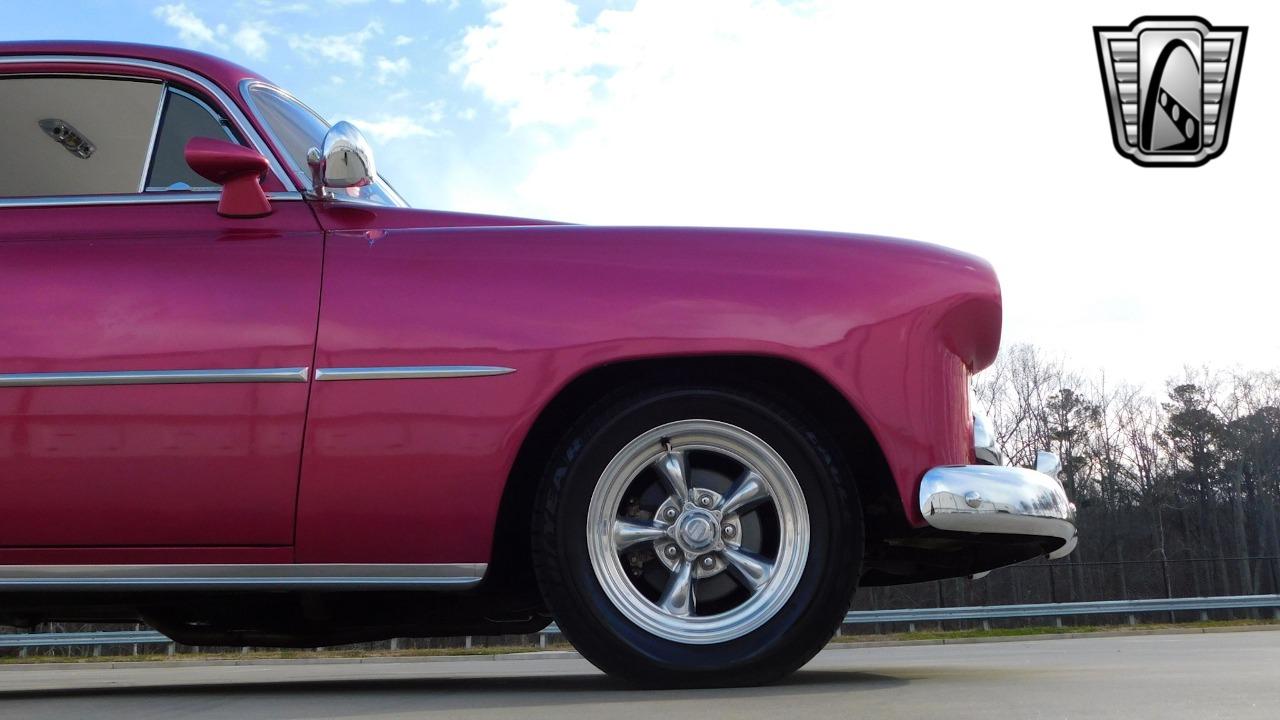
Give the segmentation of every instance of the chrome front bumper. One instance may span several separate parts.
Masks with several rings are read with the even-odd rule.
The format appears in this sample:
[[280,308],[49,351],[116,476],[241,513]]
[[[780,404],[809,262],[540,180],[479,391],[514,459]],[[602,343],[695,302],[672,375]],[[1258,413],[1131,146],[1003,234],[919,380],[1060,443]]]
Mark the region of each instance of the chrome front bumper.
[[1061,541],[1060,545],[1047,553],[1051,560],[1072,553],[1077,543],[1074,508],[1057,476],[1061,466],[1056,455],[1043,451],[1038,457],[1036,470],[995,465],[965,465],[936,467],[926,473],[921,483],[919,499],[921,512],[929,525],[940,530],[962,532],[1029,536]]

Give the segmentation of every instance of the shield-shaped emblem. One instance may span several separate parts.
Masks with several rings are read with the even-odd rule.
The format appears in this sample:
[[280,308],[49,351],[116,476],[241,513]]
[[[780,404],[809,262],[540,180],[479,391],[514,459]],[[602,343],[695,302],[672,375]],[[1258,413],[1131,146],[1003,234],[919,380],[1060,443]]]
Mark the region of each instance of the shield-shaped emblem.
[[1127,27],[1094,27],[1097,50],[1116,150],[1142,166],[1199,166],[1225,151],[1247,31],[1246,27],[1214,27],[1200,17],[1141,17]]

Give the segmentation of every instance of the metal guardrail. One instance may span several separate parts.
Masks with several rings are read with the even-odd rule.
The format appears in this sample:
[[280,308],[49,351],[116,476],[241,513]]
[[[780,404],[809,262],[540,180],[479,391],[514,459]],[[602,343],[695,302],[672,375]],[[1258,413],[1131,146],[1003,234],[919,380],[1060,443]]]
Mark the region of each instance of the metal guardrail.
[[1227,609],[1280,608],[1280,594],[1265,595],[1227,596],[1160,599],[1098,601],[939,608],[854,611],[846,615],[845,624],[958,620],[983,620],[1016,618],[1114,614],[1133,614],[1176,611],[1206,611]]
[[[845,616],[844,624],[1003,619],[1035,617],[1053,617],[1108,614],[1133,615],[1142,613],[1187,611],[1204,613],[1212,610],[1272,608],[1276,617],[1280,620],[1280,594],[1258,595],[1100,601],[936,608],[851,611]],[[62,646],[93,646],[134,644],[171,643],[170,639],[156,631],[116,631],[112,632],[87,632],[0,634],[0,648],[16,648]],[[553,623],[540,633],[545,644],[545,636],[559,634],[559,630]]]
[[167,636],[155,631],[105,631],[100,632],[35,633],[7,634],[0,635],[0,648],[46,647],[55,646],[91,646],[124,644],[165,643],[172,642]]

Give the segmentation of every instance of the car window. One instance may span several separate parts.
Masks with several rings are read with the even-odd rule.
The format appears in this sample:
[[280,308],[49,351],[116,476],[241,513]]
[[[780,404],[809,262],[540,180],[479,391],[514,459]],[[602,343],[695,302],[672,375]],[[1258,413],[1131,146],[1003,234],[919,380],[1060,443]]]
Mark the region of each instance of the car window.
[[287,157],[288,163],[300,182],[307,188],[310,184],[310,174],[307,162],[307,153],[310,148],[321,146],[330,125],[307,108],[267,86],[252,85],[249,94],[253,101],[254,106]]
[[3,149],[4,171],[0,173],[0,197],[17,197],[133,193],[140,191],[163,85],[157,81],[111,78],[61,77],[0,77],[0,145]]
[[240,143],[227,120],[213,111],[205,102],[182,90],[170,87],[166,93],[165,104],[160,118],[151,165],[145,186],[147,191],[198,189],[216,189],[216,185],[194,172],[186,163],[184,152],[187,142],[194,137],[206,137]]

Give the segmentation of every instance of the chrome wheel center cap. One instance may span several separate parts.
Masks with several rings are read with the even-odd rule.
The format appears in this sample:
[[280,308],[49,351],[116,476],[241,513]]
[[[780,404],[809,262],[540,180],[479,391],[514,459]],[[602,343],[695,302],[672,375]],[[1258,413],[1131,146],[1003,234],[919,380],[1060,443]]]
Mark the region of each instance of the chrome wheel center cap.
[[710,511],[695,507],[688,508],[677,520],[674,527],[674,540],[687,552],[697,554],[710,550],[715,544],[719,522],[715,515]]

